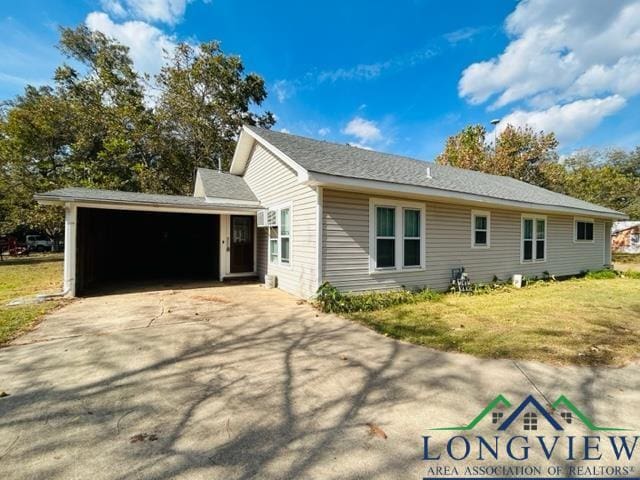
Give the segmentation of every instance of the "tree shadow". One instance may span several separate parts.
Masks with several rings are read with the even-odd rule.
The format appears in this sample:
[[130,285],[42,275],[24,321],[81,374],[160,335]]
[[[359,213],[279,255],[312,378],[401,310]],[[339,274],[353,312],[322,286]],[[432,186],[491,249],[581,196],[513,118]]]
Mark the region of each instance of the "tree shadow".
[[[400,412],[428,412],[426,401],[443,409],[451,401],[441,393],[463,387],[481,390],[484,362],[462,356],[448,355],[385,338],[363,327],[337,317],[318,315],[307,305],[299,305],[294,301],[274,306],[267,297],[234,304],[235,317],[125,331],[10,347],[0,351],[0,377],[12,378],[10,396],[0,400],[0,430],[6,440],[0,444],[0,461],[11,478],[68,478],[92,471],[105,478],[174,478],[180,476],[214,478],[328,478],[397,477],[420,469],[421,426],[429,414],[421,413],[419,418],[403,417]],[[370,436],[368,424],[375,424],[390,435],[387,440]],[[148,435],[145,439],[131,443],[136,435]],[[451,361],[461,361],[457,369]]]

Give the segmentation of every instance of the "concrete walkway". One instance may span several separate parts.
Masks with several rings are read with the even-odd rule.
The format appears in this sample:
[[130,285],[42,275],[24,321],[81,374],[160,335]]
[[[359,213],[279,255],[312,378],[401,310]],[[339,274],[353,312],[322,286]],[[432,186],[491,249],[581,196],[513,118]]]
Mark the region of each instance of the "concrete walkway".
[[[640,428],[640,370],[636,364],[620,369],[559,368],[532,363],[480,360],[470,356],[444,353],[395,341],[346,320],[320,313],[282,292],[255,285],[228,285],[109,295],[78,300],[49,316],[38,328],[0,351],[0,390],[10,395],[0,399],[0,468],[3,478],[20,479],[125,479],[138,478],[249,479],[290,479],[423,478],[428,464],[422,460],[422,435],[436,435],[430,428],[467,423],[499,393],[517,402],[531,394],[552,400],[563,393],[600,423]],[[495,426],[483,425],[484,433],[495,434]]]

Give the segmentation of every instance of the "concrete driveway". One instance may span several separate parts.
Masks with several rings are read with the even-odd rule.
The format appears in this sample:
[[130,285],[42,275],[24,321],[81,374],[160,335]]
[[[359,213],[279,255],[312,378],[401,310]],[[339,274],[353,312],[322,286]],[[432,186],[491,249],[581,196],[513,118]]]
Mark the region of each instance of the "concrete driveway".
[[421,478],[426,475],[422,436],[434,434],[430,428],[467,423],[499,393],[518,401],[531,394],[552,399],[563,393],[599,422],[638,428],[640,370],[636,364],[620,369],[557,368],[533,363],[479,360],[470,356],[444,353],[391,340],[354,323],[329,315],[324,315],[284,293],[254,285],[225,285],[221,286],[117,294],[78,300],[49,316],[38,328],[0,351],[0,390],[10,395],[0,399],[0,466],[3,478],[81,479],[94,478],[294,479]]

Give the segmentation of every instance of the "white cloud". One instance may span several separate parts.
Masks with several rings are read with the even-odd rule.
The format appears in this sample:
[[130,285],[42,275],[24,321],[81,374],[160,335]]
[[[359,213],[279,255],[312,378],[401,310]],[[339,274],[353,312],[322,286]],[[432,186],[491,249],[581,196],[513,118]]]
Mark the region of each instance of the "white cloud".
[[151,74],[157,73],[165,62],[165,51],[170,53],[176,46],[174,37],[168,35],[159,29],[142,21],[128,21],[121,23],[114,22],[105,12],[92,12],[87,17],[85,22],[88,28],[95,31],[100,31],[106,35],[115,39],[129,48],[131,57],[136,67],[139,71]]
[[323,127],[318,130],[318,134],[323,137],[327,135],[331,132],[331,129],[327,127]]
[[382,134],[375,122],[356,116],[350,121],[348,123],[342,131],[342,133],[356,137],[362,143],[366,143],[382,139]]
[[[511,105],[518,109],[506,118],[522,120],[525,116],[540,123],[552,125],[556,133],[562,128],[567,138],[577,138],[601,121],[603,117],[614,113],[624,106],[626,99],[640,92],[640,0],[621,0],[614,2],[603,2],[599,0],[522,0],[507,18],[505,26],[510,42],[501,54],[491,59],[473,64],[464,70],[459,83],[459,95],[472,104],[487,104],[490,110]],[[585,119],[577,123],[584,126],[581,132],[578,126],[560,125],[550,120],[569,113]]]
[[498,131],[502,131],[507,125],[522,126],[528,125],[537,131],[554,132],[560,142],[569,142],[579,139],[584,133],[592,130],[606,117],[618,111],[625,106],[626,100],[617,94],[601,99],[584,99],[561,105],[556,105],[547,109],[530,111],[516,110],[504,118],[498,126]]
[[[608,69],[612,71],[610,78],[614,78],[632,63],[637,65],[640,48],[640,0],[624,0],[616,2],[603,2],[596,0],[524,0],[506,20],[506,31],[513,38],[502,54],[490,60],[473,64],[464,71],[459,86],[460,94],[474,104],[483,103],[495,97],[494,106],[499,107],[547,93],[552,93],[559,100],[570,99],[578,93],[575,82],[592,69]],[[606,84],[599,83],[596,90],[589,88],[589,83],[582,79],[579,94],[584,97],[600,92],[624,94],[618,82],[612,81]]]
[[435,47],[425,47],[420,49],[381,61],[367,64],[363,63],[352,66],[319,71],[315,70],[309,71],[297,78],[291,79],[282,79],[275,82],[272,89],[281,103],[293,96],[296,92],[313,89],[323,84],[330,84],[342,81],[366,81],[375,79],[386,73],[401,71],[423,63],[439,54],[439,50]]
[[117,17],[123,17],[127,16],[127,12],[122,4],[117,0],[102,0],[101,3],[103,9]]
[[471,39],[479,33],[485,28],[482,27],[466,27],[453,31],[449,32],[443,35],[446,41],[454,45],[462,41]]
[[349,142],[348,145],[353,147],[362,149],[367,150],[373,150],[372,148],[368,146],[361,143],[355,142]]
[[296,89],[295,84],[287,80],[278,80],[273,85],[272,89],[276,96],[279,102],[282,103],[295,94]]
[[289,134],[290,132],[289,130],[285,128],[281,128],[280,131],[282,133],[284,133]]
[[324,71],[319,74],[317,79],[320,84],[327,81],[334,82],[341,80],[369,80],[378,77],[381,73],[392,65],[391,61],[369,64],[359,64],[349,68],[340,68],[333,70]]
[[101,3],[104,9],[118,17],[129,17],[154,22],[163,22],[169,24],[174,24],[180,21],[183,17],[187,6],[188,0],[102,0]]

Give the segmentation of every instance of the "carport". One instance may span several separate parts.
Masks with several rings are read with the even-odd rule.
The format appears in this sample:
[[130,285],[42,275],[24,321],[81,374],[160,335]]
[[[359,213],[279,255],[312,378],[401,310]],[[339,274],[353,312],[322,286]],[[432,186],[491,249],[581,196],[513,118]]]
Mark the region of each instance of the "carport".
[[259,203],[197,197],[164,195],[75,188],[57,190],[36,196],[40,204],[61,205],[65,210],[65,236],[64,289],[66,294],[72,296],[85,294],[94,289],[126,283],[157,281],[216,281],[231,277],[256,275],[255,218]]

